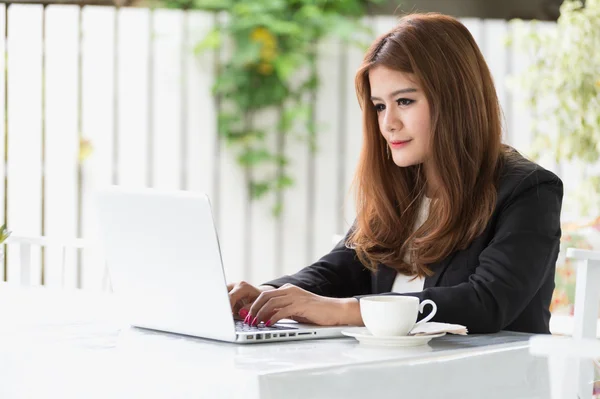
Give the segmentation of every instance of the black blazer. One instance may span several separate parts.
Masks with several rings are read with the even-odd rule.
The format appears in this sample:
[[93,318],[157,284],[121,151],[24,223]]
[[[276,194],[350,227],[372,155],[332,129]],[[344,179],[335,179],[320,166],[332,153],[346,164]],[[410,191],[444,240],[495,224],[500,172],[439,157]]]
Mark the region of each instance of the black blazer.
[[354,250],[345,246],[346,237],[317,262],[292,275],[279,278],[264,284],[278,287],[288,282],[319,295],[334,297],[358,297],[375,294],[417,296],[420,300],[431,299],[437,304],[437,312],[432,321],[444,322],[465,325],[471,333],[489,333],[506,330],[534,333],[549,333],[549,308],[554,287],[555,266],[558,254],[561,234],[560,220],[563,192],[563,182],[554,174],[519,156],[519,162],[507,162],[501,171],[495,210],[485,230],[467,249],[455,252],[440,262],[429,266],[435,274],[425,279],[423,291],[402,294],[390,293],[397,271],[380,264],[376,273],[369,272],[357,258]]

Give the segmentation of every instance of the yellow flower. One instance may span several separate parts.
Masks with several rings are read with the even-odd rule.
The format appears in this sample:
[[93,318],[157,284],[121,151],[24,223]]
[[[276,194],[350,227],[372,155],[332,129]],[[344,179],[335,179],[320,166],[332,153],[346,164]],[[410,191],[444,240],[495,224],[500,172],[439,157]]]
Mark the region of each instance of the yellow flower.
[[93,147],[90,140],[82,138],[80,141],[78,158],[80,163],[84,161],[91,155],[93,151]]
[[261,50],[261,58],[262,60],[267,62],[271,61],[275,58],[276,54],[276,52],[274,48],[270,48],[264,47]]
[[274,37],[269,30],[263,27],[258,27],[253,30],[251,34],[251,39],[254,41],[269,45],[273,45],[277,42],[276,41]]
[[274,35],[267,29],[263,27],[258,27],[253,30],[251,34],[251,40],[260,44],[261,44],[260,56],[261,60],[265,62],[269,62],[273,60],[276,56],[277,41]]
[[262,62],[258,66],[258,72],[263,75],[270,75],[273,71],[273,67],[271,64]]

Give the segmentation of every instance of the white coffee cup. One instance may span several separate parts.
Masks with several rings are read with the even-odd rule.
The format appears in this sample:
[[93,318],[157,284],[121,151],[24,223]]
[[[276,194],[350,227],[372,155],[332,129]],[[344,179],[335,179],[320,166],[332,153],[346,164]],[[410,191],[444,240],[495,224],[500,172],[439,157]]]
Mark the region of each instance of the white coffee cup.
[[[386,295],[384,296],[373,296],[361,298],[359,303],[362,318],[365,325],[369,331],[373,336],[406,336],[417,325],[425,323],[433,318],[437,310],[436,304],[431,300],[425,300],[420,303],[418,297],[406,296]],[[416,323],[418,313],[423,313],[424,308],[428,303],[433,308],[427,317]]]

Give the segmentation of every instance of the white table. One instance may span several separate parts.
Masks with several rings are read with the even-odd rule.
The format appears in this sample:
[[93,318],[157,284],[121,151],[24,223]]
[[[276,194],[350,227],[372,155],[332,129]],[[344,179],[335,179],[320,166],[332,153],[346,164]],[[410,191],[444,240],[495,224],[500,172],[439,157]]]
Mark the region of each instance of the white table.
[[492,335],[448,336],[434,340],[427,346],[413,349],[367,347],[350,338],[250,345],[236,345],[128,327],[112,295],[54,291],[38,288],[26,289],[0,284],[0,398],[147,398],[151,397],[172,398],[389,398],[549,398],[548,372],[545,359],[529,356],[527,347],[529,335],[506,332]]

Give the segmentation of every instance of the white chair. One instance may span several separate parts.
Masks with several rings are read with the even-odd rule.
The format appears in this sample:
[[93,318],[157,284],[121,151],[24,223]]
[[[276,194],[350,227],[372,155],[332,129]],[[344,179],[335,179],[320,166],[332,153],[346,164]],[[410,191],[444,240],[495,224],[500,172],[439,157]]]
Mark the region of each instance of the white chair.
[[574,308],[573,337],[541,336],[532,337],[530,341],[530,353],[535,355],[548,357],[551,386],[552,399],[591,399],[593,392],[594,364],[591,359],[600,359],[600,341],[596,340],[598,314],[600,302],[600,251],[583,250],[570,248],[567,252],[567,257],[576,260],[576,288]]
[[[530,338],[529,352],[534,355],[548,357],[548,363],[550,382],[550,390],[552,399],[588,399],[592,397],[593,385],[593,362],[600,359],[600,341],[595,339],[585,339],[560,336],[549,336],[541,335]],[[588,369],[592,374],[585,373]],[[586,379],[582,380],[583,375]]]
[[[41,236],[33,237],[10,235],[5,242],[6,246],[19,246],[20,279],[19,283],[23,286],[30,286],[32,282],[32,270],[31,255],[33,247],[47,247],[60,248],[62,256],[61,263],[61,268],[62,286],[65,287],[65,266],[68,261],[67,257],[70,249],[91,249],[92,247],[86,240],[74,238],[72,239],[60,239]],[[104,280],[108,278],[105,270],[104,276]],[[106,287],[106,281],[103,282],[102,286]]]

